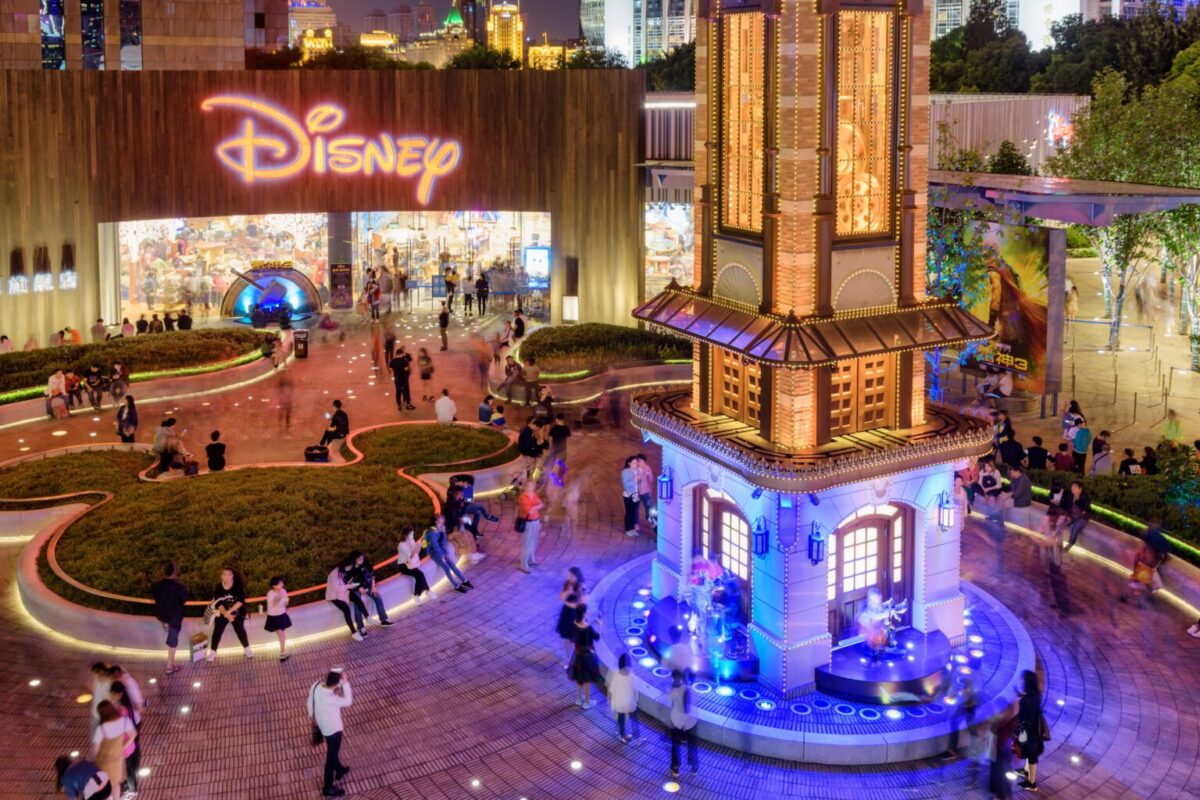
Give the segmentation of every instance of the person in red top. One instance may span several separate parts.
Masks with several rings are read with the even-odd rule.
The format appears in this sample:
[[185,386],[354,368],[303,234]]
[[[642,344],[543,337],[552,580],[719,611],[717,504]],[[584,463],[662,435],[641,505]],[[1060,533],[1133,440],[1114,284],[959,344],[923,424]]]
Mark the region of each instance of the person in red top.
[[1061,471],[1073,471],[1075,466],[1074,460],[1066,443],[1061,443],[1058,447],[1058,451],[1055,455],[1054,460],[1054,469]]
[[538,564],[535,558],[540,528],[540,510],[543,504],[536,491],[535,481],[531,479],[525,482],[524,489],[518,500],[518,525],[522,533],[522,540],[520,570],[525,573],[530,573],[530,567]]

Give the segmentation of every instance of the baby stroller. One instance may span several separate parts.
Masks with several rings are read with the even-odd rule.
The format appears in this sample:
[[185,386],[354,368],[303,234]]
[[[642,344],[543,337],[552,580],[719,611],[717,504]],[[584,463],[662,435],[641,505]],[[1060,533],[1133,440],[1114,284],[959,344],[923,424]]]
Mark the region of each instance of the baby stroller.
[[512,476],[509,486],[504,489],[499,496],[502,501],[514,500],[521,495],[527,480],[535,480],[535,486],[540,485],[543,475],[543,470],[540,464],[534,466],[531,470],[520,470]]

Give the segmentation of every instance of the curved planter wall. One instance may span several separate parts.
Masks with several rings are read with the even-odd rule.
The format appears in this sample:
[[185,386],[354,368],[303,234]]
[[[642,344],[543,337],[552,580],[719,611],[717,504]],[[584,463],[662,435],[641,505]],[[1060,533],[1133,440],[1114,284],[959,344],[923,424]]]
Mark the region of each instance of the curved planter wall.
[[[545,382],[552,387],[557,404],[576,404],[586,402],[595,398],[606,389],[615,376],[618,388],[630,388],[634,386],[659,386],[666,384],[689,383],[692,377],[692,363],[680,364],[652,364],[615,369],[612,373],[603,372],[574,381],[562,382]],[[516,412],[524,401],[523,387],[514,387],[511,410],[506,415],[510,424],[515,425],[524,420]],[[489,381],[489,392],[507,404],[505,393],[497,389],[498,382],[494,376]]]

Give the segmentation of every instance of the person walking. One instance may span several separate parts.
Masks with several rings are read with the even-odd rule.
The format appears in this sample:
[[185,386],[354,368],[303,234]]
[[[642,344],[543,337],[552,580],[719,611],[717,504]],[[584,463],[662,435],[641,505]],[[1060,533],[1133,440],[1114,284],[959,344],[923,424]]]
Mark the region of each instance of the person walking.
[[108,701],[116,707],[120,715],[132,723],[136,733],[132,738],[125,738],[122,754],[125,770],[126,798],[137,793],[137,772],[139,768],[141,755],[140,714],[136,709],[126,686],[121,681],[115,680],[110,687]]
[[435,400],[431,384],[432,377],[434,373],[434,367],[433,362],[426,348],[423,347],[418,350],[417,364],[422,390],[421,400],[431,402]]
[[568,675],[577,686],[577,697],[576,704],[586,711],[595,705],[590,696],[592,684],[602,684],[604,680],[599,667],[599,663],[594,644],[600,637],[597,631],[587,620],[588,606],[584,603],[579,603],[574,609],[574,649],[568,668]]
[[134,443],[138,424],[138,414],[134,397],[126,395],[124,399],[124,403],[119,406],[116,416],[115,427],[122,443]]
[[[348,556],[352,563],[348,585],[358,591],[362,605],[365,611],[367,597],[371,600],[375,606],[378,618],[382,626],[390,626],[394,624],[389,620],[384,600],[378,591],[376,577],[373,566],[362,552],[355,550]],[[365,625],[366,619],[358,619],[358,606],[355,606],[356,621],[360,622]]]
[[109,778],[112,787],[121,788],[126,781],[125,752],[127,744],[136,740],[137,731],[131,719],[121,714],[119,708],[107,699],[103,699],[97,707],[100,721],[93,734],[92,743],[92,755],[95,763]]
[[413,358],[406,353],[404,347],[399,346],[389,364],[393,377],[397,410],[414,410],[415,406],[411,403],[411,392],[409,384]]
[[315,682],[310,689],[307,705],[308,714],[314,725],[314,745],[318,734],[326,746],[322,793],[324,797],[339,797],[345,795],[345,791],[335,785],[335,781],[340,780],[350,771],[340,760],[340,752],[343,740],[344,730],[341,712],[352,705],[352,689],[343,669],[335,668],[328,673],[323,681]]
[[109,800],[113,797],[111,779],[95,762],[84,759],[73,760],[70,756],[62,755],[55,760],[56,790],[63,792],[71,800]]
[[290,601],[283,576],[274,576],[269,581],[269,590],[266,595],[267,617],[264,628],[268,632],[276,633],[280,647],[279,663],[285,663],[290,657],[286,652],[286,631],[293,625],[286,610]]
[[432,592],[427,579],[420,568],[420,542],[415,539],[415,529],[411,526],[407,526],[402,529],[397,548],[397,568],[400,573],[413,579],[414,583],[413,594],[416,604],[420,605],[426,600],[437,600],[436,595]]
[[537,566],[536,553],[540,530],[542,501],[536,491],[536,482],[530,479],[525,482],[521,495],[518,499],[517,531],[521,532],[522,536],[520,562],[520,571],[529,574],[533,566]]
[[[342,614],[354,640],[361,641],[368,635],[363,622],[368,615],[357,592],[352,592],[346,580],[346,566],[344,562],[335,565],[327,576],[326,591],[326,600],[336,607]],[[355,604],[357,612],[357,623],[351,611],[351,603]]]
[[222,570],[220,581],[214,590],[213,606],[215,610],[211,640],[206,659],[209,663],[214,663],[222,636],[227,626],[231,626],[243,648],[244,655],[247,659],[255,657],[250,647],[245,627],[246,607],[246,592],[244,580],[240,574],[231,567],[227,567]]
[[473,284],[469,282],[469,278],[463,282],[462,293],[463,297],[464,315],[468,318],[472,316],[474,304]]
[[692,713],[689,681],[690,673],[675,669],[672,673],[672,687],[670,691],[670,701],[671,707],[669,718],[671,737],[671,750],[670,771],[673,778],[678,779],[680,775],[680,746],[687,742],[688,760],[693,775],[698,771],[698,750],[695,730],[698,720]]
[[179,670],[175,663],[176,651],[183,623],[185,607],[189,596],[187,587],[178,580],[179,569],[175,562],[169,561],[163,567],[163,578],[151,585],[151,593],[155,606],[155,615],[161,624],[166,635],[167,659],[166,675],[171,675]]
[[632,538],[638,536],[638,511],[640,503],[640,496],[637,479],[636,456],[631,456],[626,459],[620,476],[621,480],[624,506],[624,521],[625,535]]
[[479,276],[475,282],[475,293],[478,303],[478,313],[481,317],[486,314],[487,304],[490,292],[490,286],[486,275],[481,271]]
[[575,640],[575,630],[574,626],[575,610],[579,605],[586,602],[586,590],[581,569],[573,566],[569,568],[559,595],[562,604],[555,629],[561,640],[564,654],[563,669],[569,668],[570,662]]
[[518,451],[522,459],[522,468],[526,476],[527,482],[535,482],[535,476],[544,448],[542,431],[543,427],[537,419],[531,416],[519,432],[517,441]]
[[655,476],[644,453],[638,453],[636,459],[636,465],[637,487],[644,514],[647,521],[651,528],[656,528],[658,514],[656,506],[657,501]]
[[1036,673],[1031,670],[1024,670],[1022,674],[1022,686],[1018,703],[1017,724],[1015,736],[1020,755],[1026,762],[1025,768],[1016,772],[1023,778],[1018,785],[1022,788],[1032,791],[1037,791],[1037,767],[1039,759],[1044,751],[1044,743],[1048,729],[1042,714],[1042,696]]
[[[617,669],[610,672],[607,681],[607,691],[609,708],[616,717],[619,741],[627,744],[640,733],[637,715],[638,694],[631,670],[631,659],[629,653],[623,653],[619,656]],[[625,728],[627,720],[630,724],[628,735]]]
[[[428,556],[439,566],[457,593],[464,594],[474,587],[450,557],[449,552],[449,545],[445,517],[441,514],[435,514],[431,520],[430,527],[425,531],[424,539]],[[458,580],[457,586],[455,582],[456,576]]]
[[1162,438],[1172,443],[1179,443],[1182,439],[1182,426],[1174,409],[1168,409],[1167,414],[1162,427]]
[[450,309],[444,301],[438,315],[438,324],[441,343],[441,351],[448,351],[448,329],[450,318]]
[[567,470],[566,464],[568,440],[571,435],[571,428],[566,423],[564,414],[560,413],[555,416],[554,424],[550,426],[548,433],[550,447],[544,462],[547,466],[547,470],[558,486],[562,488]]

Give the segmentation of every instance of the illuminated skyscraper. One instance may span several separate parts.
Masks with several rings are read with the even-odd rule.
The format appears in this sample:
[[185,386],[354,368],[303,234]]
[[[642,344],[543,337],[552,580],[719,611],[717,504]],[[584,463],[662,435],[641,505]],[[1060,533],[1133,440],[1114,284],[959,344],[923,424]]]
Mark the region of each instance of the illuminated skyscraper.
[[606,0],[580,0],[580,25],[583,37],[587,39],[588,43],[593,46],[605,46],[605,22]]
[[416,14],[414,22],[415,28],[415,32],[418,36],[422,34],[433,34],[437,29],[436,17],[430,0],[420,0],[416,9]]
[[306,31],[322,32],[327,29],[332,30],[337,26],[337,15],[323,0],[290,0],[289,4],[288,19],[289,40],[295,45],[299,45]]
[[696,35],[696,0],[635,0],[633,7],[631,64],[640,64],[661,56],[675,48],[693,41]]
[[524,23],[518,5],[504,3],[491,6],[487,29],[487,43],[489,47],[498,51],[507,52],[515,59],[524,62]]

